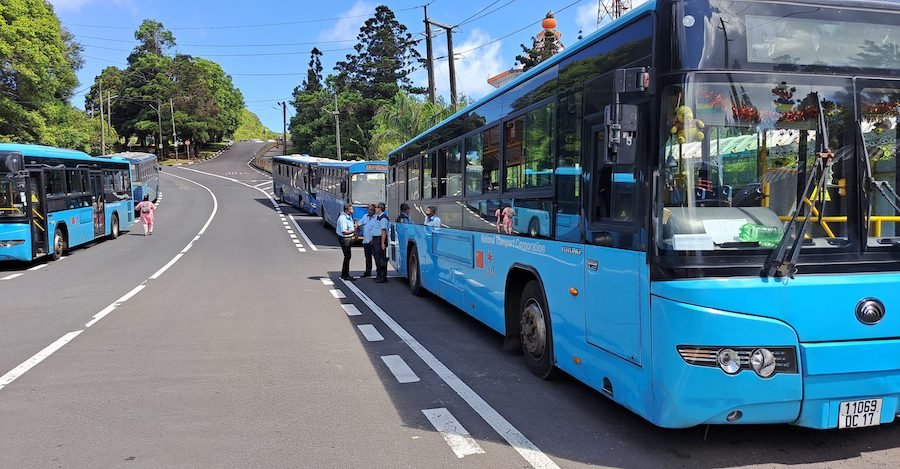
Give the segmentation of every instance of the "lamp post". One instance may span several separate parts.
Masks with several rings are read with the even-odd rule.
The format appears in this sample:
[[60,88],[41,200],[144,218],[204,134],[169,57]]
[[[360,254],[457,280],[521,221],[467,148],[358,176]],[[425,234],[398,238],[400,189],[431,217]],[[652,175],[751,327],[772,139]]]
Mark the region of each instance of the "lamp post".
[[339,112],[338,107],[337,94],[335,94],[334,99],[334,109],[335,110],[331,111],[335,118],[336,140],[337,159],[342,161],[341,148],[341,142],[340,127]]

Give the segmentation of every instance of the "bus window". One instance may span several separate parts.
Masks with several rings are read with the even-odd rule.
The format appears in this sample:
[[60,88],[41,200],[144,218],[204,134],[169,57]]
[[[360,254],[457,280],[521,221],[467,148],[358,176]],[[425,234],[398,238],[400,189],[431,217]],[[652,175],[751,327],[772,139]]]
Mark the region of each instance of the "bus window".
[[409,200],[420,200],[419,169],[419,158],[415,157],[408,162],[408,179],[409,183],[408,187],[409,195]]
[[481,134],[476,134],[466,138],[466,170],[466,195],[480,195],[482,188],[482,147]]
[[[422,195],[422,199],[428,199],[435,198],[437,194],[436,174],[435,167],[436,154],[432,152],[423,155],[422,160],[422,182],[423,186]],[[440,151],[444,152],[447,150],[443,149]]]
[[482,187],[482,193],[497,191],[499,190],[500,169],[500,160],[499,156],[500,144],[500,126],[496,125],[484,131],[481,133],[482,147],[482,173],[481,177]]
[[461,152],[461,141],[444,148],[439,151],[439,161],[440,197],[458,197],[462,195],[463,170],[464,164]]

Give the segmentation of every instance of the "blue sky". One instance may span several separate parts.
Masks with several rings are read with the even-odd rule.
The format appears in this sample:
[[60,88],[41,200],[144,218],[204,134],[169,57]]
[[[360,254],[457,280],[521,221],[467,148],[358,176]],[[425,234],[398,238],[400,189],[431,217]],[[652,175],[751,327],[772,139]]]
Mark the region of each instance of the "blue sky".
[[[323,51],[323,74],[327,75],[335,63],[351,51],[360,27],[379,4],[387,4],[409,31],[421,37],[424,30],[422,5],[431,0],[397,0],[378,2],[365,0],[295,1],[256,0],[252,2],[197,0],[50,0],[62,22],[84,47],[85,66],[78,74],[81,93],[73,99],[73,104],[83,108],[83,93],[103,68],[110,65],[124,66],[127,55],[134,46],[133,33],[143,19],[150,18],[160,21],[175,34],[178,52],[209,58],[220,63],[241,90],[249,109],[259,115],[265,125],[274,130],[281,130],[282,114],[276,102],[290,97],[291,92],[305,77],[310,51],[314,46]],[[460,26],[453,39],[459,92],[477,99],[493,90],[486,82],[487,77],[512,67],[523,43],[530,45],[531,37],[541,29],[539,23],[549,9],[557,12],[558,30],[563,33],[563,44],[568,47],[577,42],[579,29],[586,35],[596,29],[599,0],[433,0],[427,9],[432,20],[454,26],[475,15],[472,20]],[[435,76],[438,93],[447,96],[450,87],[446,58],[437,61]],[[435,57],[446,57],[446,36],[434,38]],[[427,79],[424,71],[417,71],[412,78],[417,84],[424,85]],[[425,56],[424,40],[418,50]],[[635,5],[646,0],[632,0]]]

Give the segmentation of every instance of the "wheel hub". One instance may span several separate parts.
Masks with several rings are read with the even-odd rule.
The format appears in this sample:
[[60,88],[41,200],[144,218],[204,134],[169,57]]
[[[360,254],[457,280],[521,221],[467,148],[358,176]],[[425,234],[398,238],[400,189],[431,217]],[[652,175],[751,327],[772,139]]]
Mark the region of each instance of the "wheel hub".
[[546,331],[543,311],[540,305],[532,299],[528,302],[523,310],[521,317],[521,328],[522,340],[525,348],[532,357],[537,358],[542,357],[546,346]]

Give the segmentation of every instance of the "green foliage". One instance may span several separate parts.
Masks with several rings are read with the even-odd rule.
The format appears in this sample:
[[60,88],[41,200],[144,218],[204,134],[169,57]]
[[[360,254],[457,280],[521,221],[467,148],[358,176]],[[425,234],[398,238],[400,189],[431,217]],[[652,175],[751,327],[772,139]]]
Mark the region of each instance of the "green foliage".
[[418,101],[412,96],[401,91],[392,100],[381,107],[375,117],[372,135],[372,142],[375,147],[375,153],[383,158],[392,150],[398,147],[450,116],[453,112],[452,108],[441,102],[435,104],[425,101]]
[[527,71],[544,61],[548,59],[560,51],[560,47],[555,34],[553,30],[546,30],[540,40],[535,39],[531,48],[527,48],[524,44],[520,44],[524,55],[517,55],[516,60],[523,65],[523,71]]
[[276,134],[265,127],[257,116],[246,108],[242,110],[239,124],[232,137],[236,140],[269,139],[274,138]]
[[58,132],[57,126],[66,113],[61,112],[60,105],[72,96],[77,82],[75,72],[82,64],[80,56],[81,49],[69,33],[62,28],[50,5],[42,0],[5,0],[0,3],[0,139],[30,143],[48,143]]

